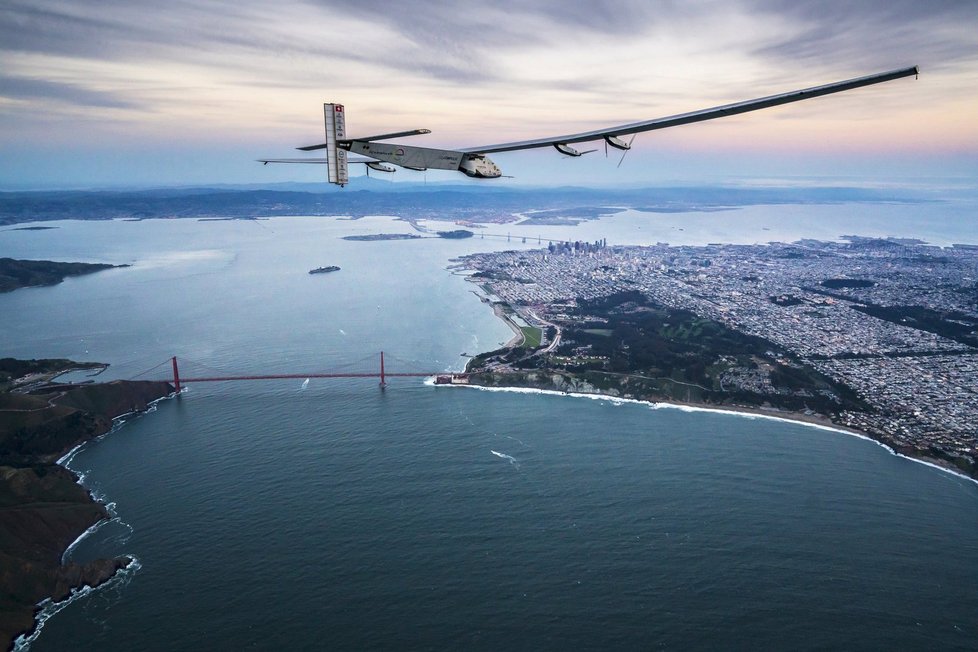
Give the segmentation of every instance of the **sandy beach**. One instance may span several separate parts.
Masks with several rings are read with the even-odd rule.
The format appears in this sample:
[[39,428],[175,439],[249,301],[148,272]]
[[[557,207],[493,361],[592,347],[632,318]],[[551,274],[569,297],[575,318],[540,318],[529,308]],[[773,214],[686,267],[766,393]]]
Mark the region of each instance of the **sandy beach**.
[[773,408],[767,409],[754,407],[730,405],[719,406],[711,404],[692,402],[686,403],[644,400],[618,397],[598,392],[589,393],[564,391],[516,386],[488,386],[469,383],[445,386],[468,387],[485,391],[493,391],[523,393],[533,393],[646,405],[651,409],[673,409],[690,412],[703,412],[722,413],[749,418],[761,418],[801,424],[857,437],[869,441],[884,448],[892,454],[936,469],[978,484],[978,480],[967,475],[943,460],[927,456],[913,456],[898,452],[888,443],[877,438],[868,433],[836,423],[824,415],[800,413]]
[[517,324],[507,315],[502,307],[497,304],[493,304],[493,310],[494,314],[506,323],[514,333],[514,337],[505,343],[504,347],[508,348],[512,348],[520,345],[524,339],[524,334]]

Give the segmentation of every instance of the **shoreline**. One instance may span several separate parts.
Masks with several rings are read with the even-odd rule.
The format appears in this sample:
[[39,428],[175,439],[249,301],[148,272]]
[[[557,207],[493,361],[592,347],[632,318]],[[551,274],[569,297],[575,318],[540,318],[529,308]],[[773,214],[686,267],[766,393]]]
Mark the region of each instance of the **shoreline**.
[[[126,579],[131,574],[142,568],[142,564],[137,557],[129,555],[127,564],[116,569],[114,573],[103,581],[96,584],[84,584],[80,586],[71,588],[70,593],[58,602],[49,597],[39,602],[34,616],[35,624],[32,630],[19,634],[11,644],[10,649],[15,652],[19,652],[28,648],[40,635],[47,621],[75,601],[102,589],[113,585]],[[88,535],[87,531],[82,536]]]
[[[747,417],[758,417],[803,424],[861,438],[874,443],[896,456],[937,469],[953,476],[978,484],[978,477],[967,474],[946,460],[937,457],[922,455],[916,456],[899,451],[891,444],[878,438],[867,432],[836,423],[828,416],[816,413],[811,415],[774,408],[767,410],[758,407],[736,406],[716,406],[711,404],[691,402],[687,403],[622,398],[598,392],[591,393],[544,389],[511,385],[493,387],[470,383],[465,386],[491,391],[532,392],[625,402],[632,402],[646,404],[652,409],[677,409],[687,411],[698,411],[726,413]],[[505,322],[517,334],[505,344],[504,348],[512,349],[523,341],[523,333],[508,317],[500,306],[492,304],[494,314]],[[484,302],[488,302],[488,297],[473,289],[473,292]],[[469,363],[476,358],[471,358],[464,367],[464,373],[470,373]]]
[[[80,563],[69,559],[75,547],[117,516],[114,502],[84,486],[85,475],[69,467],[76,454],[89,442],[99,440],[120,429],[128,420],[155,410],[158,402],[178,395],[166,381],[112,381],[105,383],[52,384],[48,375],[60,375],[72,369],[57,368],[26,379],[22,385],[40,382],[40,393],[16,394],[16,399],[8,399],[8,423],[3,435],[9,446],[19,442],[23,448],[0,459],[0,481],[10,500],[0,512],[0,524],[11,533],[0,550],[7,565],[0,588],[2,637],[8,649],[23,649],[36,639],[45,622],[71,602],[123,578],[140,567],[137,556],[127,554]],[[30,422],[18,423],[19,415],[31,415],[40,410],[50,415],[44,423],[50,435],[42,439],[32,437]],[[97,365],[99,373],[107,365]]]
[[[10,650],[24,650],[37,639],[47,621],[75,601],[124,579],[129,573],[137,571],[143,566],[135,555],[128,554],[108,560],[117,565],[111,573],[92,582],[83,581],[76,585],[67,587],[67,593],[61,596],[46,596],[34,605],[33,627],[17,634],[10,646]],[[114,510],[115,501],[108,501],[105,496],[96,497],[84,484],[86,476],[71,468],[70,464],[76,454],[92,442],[97,442],[116,432],[129,420],[156,410],[157,403],[176,397],[179,393],[173,392],[149,402],[145,409],[131,411],[112,418],[112,427],[105,432],[76,444],[52,463],[73,476],[78,487],[84,490],[90,502],[104,510],[104,516],[84,529],[78,536],[65,547],[60,556],[60,564],[62,569],[72,563],[68,559],[71,552],[84,540],[118,517]]]
[[500,319],[514,332],[514,336],[503,345],[504,348],[513,348],[522,344],[525,338],[523,331],[518,326],[505,312],[503,308],[497,304],[493,304],[492,308],[495,315]]
[[464,387],[493,392],[528,393],[600,400],[604,400],[621,404],[628,403],[643,405],[653,410],[670,409],[688,412],[701,412],[725,414],[745,418],[763,418],[788,423],[792,423],[843,434],[865,440],[883,448],[891,454],[935,469],[978,485],[978,479],[964,474],[958,470],[942,464],[937,459],[928,457],[915,457],[897,451],[891,446],[865,432],[835,423],[823,415],[810,415],[774,409],[768,410],[743,406],[724,406],[720,407],[701,403],[682,403],[624,398],[602,393],[572,392],[511,385],[489,386],[469,383],[445,385],[452,387]]

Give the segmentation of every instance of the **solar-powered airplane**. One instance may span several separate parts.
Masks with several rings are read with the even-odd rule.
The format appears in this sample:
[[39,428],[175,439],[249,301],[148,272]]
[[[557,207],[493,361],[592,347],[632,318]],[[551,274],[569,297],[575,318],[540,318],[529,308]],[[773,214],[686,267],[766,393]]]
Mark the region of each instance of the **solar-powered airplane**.
[[[396,169],[388,164],[419,171],[433,169],[458,171],[470,177],[485,179],[503,177],[500,169],[486,154],[549,147],[553,147],[565,156],[576,157],[595,150],[577,151],[572,144],[603,140],[605,145],[626,152],[631,148],[632,141],[638,133],[739,114],[912,76],[919,75],[919,67],[915,66],[823,85],[671,116],[568,135],[454,150],[447,150],[376,142],[401,137],[428,134],[431,130],[419,129],[350,139],[346,134],[345,111],[342,104],[324,103],[326,142],[297,148],[303,151],[326,150],[326,158],[258,159],[263,163],[327,164],[329,182],[343,186],[349,182],[348,164],[365,164],[368,170],[393,173]],[[620,137],[629,135],[633,137],[627,143]],[[348,152],[359,155],[349,157]]]

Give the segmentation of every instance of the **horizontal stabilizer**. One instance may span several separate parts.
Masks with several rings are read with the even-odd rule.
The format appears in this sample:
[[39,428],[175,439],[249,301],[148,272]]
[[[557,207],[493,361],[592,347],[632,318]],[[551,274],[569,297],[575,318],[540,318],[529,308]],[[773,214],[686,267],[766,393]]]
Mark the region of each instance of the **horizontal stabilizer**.
[[326,164],[327,160],[324,158],[294,158],[292,159],[258,159],[258,162],[262,162],[263,164],[274,163],[294,163],[317,164]]
[[[327,158],[291,158],[287,159],[257,159],[257,161],[266,164],[270,163],[315,164],[327,164]],[[364,157],[347,157],[347,163],[352,164],[366,164],[376,162],[372,159]]]

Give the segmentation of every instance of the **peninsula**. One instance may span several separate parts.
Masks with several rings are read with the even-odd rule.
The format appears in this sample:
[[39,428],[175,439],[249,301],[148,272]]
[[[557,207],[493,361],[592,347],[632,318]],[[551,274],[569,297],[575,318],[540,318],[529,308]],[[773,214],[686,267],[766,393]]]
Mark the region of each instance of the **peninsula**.
[[170,383],[147,381],[115,381],[104,383],[66,384],[54,382],[56,377],[68,371],[105,368],[98,363],[76,363],[69,360],[20,360],[0,358],[0,569],[0,646],[10,647],[17,636],[33,631],[38,604],[46,600],[61,601],[83,586],[98,586],[132,563],[132,558],[101,559],[83,564],[62,562],[68,547],[94,525],[109,517],[107,510],[79,484],[77,475],[56,463],[59,458],[78,445],[108,432],[120,416],[145,410],[154,401],[174,393]]
[[128,265],[122,265],[56,262],[44,260],[20,260],[9,258],[0,258],[0,292],[9,292],[22,287],[43,286],[55,285],[62,282],[66,277],[83,275],[117,267],[128,267]]
[[978,479],[978,315],[972,272],[978,264],[978,248],[964,246],[941,248],[914,241],[850,237],[844,242],[803,241],[789,244],[625,247],[608,247],[604,241],[566,243],[541,250],[479,254],[464,257],[457,263],[519,334],[509,346],[474,357],[467,366],[466,383],[495,386],[520,386],[740,410],[834,425],[863,433],[902,454],[921,459]]

